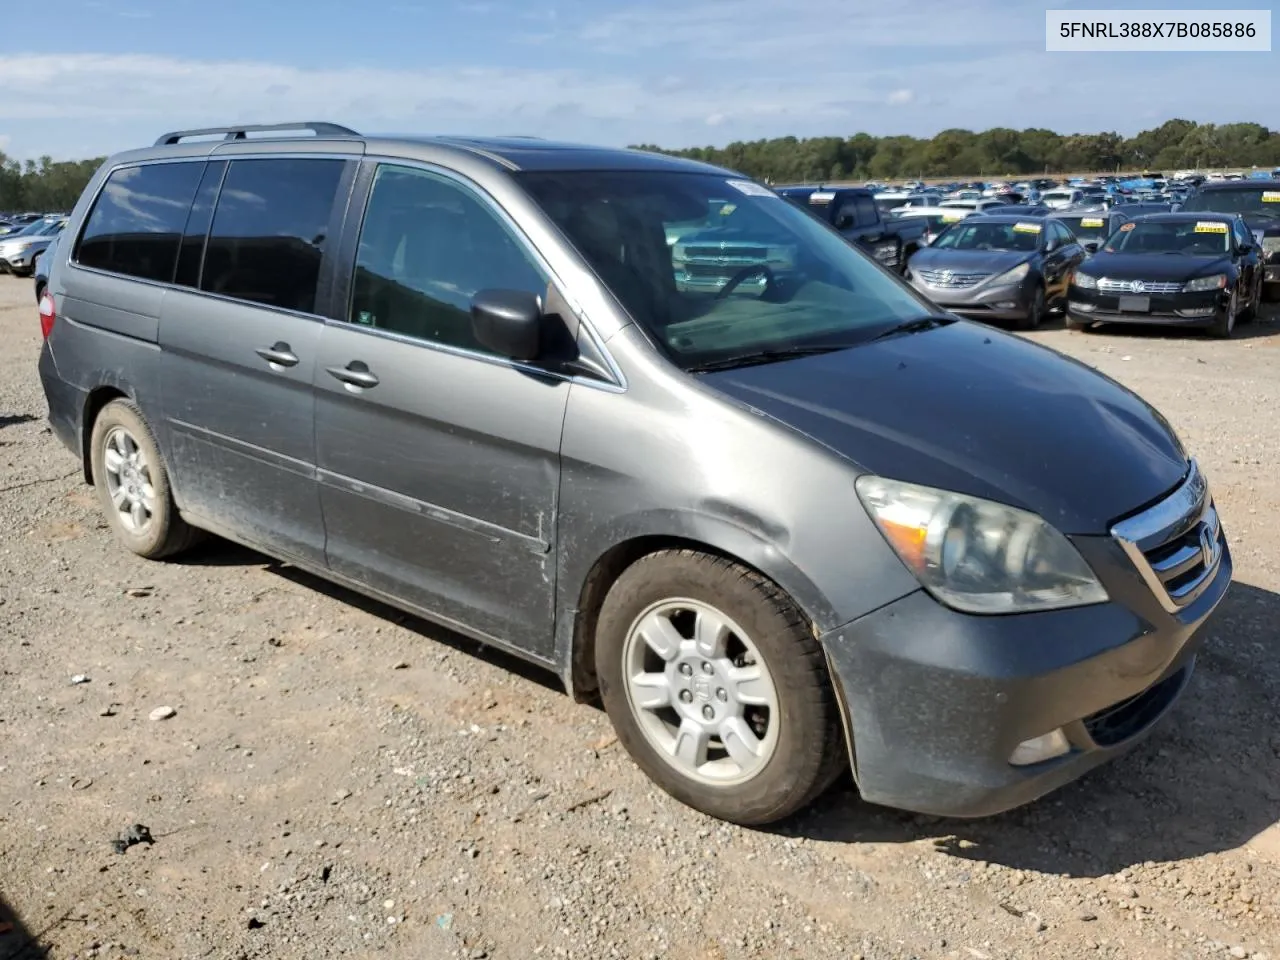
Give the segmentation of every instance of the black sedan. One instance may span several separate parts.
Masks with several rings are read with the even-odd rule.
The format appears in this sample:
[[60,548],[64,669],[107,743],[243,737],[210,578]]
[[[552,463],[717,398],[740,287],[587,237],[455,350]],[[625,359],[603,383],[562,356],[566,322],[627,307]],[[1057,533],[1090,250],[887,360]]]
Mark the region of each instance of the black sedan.
[[1229,337],[1237,322],[1248,322],[1255,315],[1261,295],[1262,273],[1258,245],[1241,217],[1228,215],[1171,213],[1151,215],[1123,223],[1100,251],[1074,272],[1069,291],[1068,325],[1080,329],[1098,322],[1160,324],[1207,328],[1214,336]]
[[1066,227],[1050,219],[1033,217],[974,215],[950,226],[931,243],[911,256],[905,278],[931,301],[950,312],[985,321],[1009,321],[1020,330],[1038,328],[1048,311],[1065,300],[1072,270],[1085,259],[1085,251]]

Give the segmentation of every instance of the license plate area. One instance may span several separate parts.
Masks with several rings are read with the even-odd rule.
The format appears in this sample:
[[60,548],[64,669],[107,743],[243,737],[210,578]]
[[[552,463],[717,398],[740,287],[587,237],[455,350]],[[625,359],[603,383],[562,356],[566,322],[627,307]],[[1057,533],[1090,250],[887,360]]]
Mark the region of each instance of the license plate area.
[[1145,313],[1150,312],[1150,296],[1119,296],[1118,308],[1120,312]]

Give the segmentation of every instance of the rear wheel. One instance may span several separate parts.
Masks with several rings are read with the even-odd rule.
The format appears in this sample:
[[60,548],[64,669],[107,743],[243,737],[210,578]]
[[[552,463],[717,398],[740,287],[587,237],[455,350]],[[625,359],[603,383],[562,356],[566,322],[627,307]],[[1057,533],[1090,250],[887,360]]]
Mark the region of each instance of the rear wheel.
[[595,652],[602,697],[620,741],[641,769],[673,797],[711,816],[743,825],[767,824],[786,817],[815,799],[847,766],[837,705],[820,645],[793,602],[770,581],[732,561],[688,550],[651,554],[625,570],[610,590],[599,615]]
[[137,407],[130,400],[118,399],[105,404],[94,423],[90,443],[90,451],[93,479],[106,517],[115,534],[132,552],[149,559],[158,559],[181,552],[198,542],[203,533],[190,526],[180,517],[172,496],[166,469],[151,431]]

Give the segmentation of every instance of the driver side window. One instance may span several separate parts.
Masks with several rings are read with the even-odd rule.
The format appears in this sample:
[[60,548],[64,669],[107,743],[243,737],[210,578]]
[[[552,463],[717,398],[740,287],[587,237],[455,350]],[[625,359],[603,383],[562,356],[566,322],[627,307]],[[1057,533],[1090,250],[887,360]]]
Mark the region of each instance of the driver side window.
[[474,337],[470,315],[471,298],[481,289],[519,290],[545,297],[548,281],[504,222],[487,205],[460,184],[420,169],[384,164],[379,166],[369,199],[360,238],[349,321],[444,345],[489,353]]

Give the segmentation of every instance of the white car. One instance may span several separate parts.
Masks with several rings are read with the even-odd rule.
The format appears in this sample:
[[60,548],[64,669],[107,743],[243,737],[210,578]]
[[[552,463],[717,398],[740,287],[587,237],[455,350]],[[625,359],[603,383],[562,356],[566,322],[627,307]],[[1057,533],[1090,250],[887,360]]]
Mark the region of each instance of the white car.
[[948,199],[940,202],[938,207],[965,210],[972,212],[980,212],[990,207],[1006,205],[1006,201],[996,198],[985,198],[980,197],[965,199]]
[[1084,201],[1084,192],[1077,188],[1055,188],[1042,193],[1040,202],[1050,209],[1065,209],[1079,204]]
[[944,230],[953,223],[958,222],[976,213],[976,211],[959,207],[937,206],[915,206],[898,208],[892,212],[896,219],[923,219],[926,224],[925,233],[921,239],[922,244],[929,245]]

